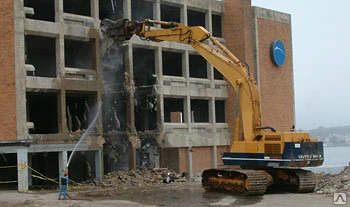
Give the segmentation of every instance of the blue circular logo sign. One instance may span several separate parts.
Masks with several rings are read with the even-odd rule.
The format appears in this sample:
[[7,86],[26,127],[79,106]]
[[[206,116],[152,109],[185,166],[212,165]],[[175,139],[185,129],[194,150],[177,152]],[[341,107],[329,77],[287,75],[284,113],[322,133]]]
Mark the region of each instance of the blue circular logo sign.
[[286,56],[285,49],[283,42],[280,40],[275,40],[271,45],[271,49],[270,47],[271,52],[271,56],[273,63],[277,66],[282,66],[284,64]]

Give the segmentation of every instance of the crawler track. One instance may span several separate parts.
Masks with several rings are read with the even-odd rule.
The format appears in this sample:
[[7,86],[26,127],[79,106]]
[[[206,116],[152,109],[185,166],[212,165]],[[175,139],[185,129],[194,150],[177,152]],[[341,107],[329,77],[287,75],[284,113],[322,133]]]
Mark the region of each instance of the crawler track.
[[306,193],[313,192],[315,188],[316,182],[315,183],[315,178],[312,172],[304,170],[294,170],[295,174],[298,178],[298,182],[296,190],[296,192],[302,193]]
[[313,192],[315,188],[316,183],[314,174],[310,171],[299,169],[280,169],[272,168],[270,169],[266,169],[266,173],[270,174],[273,178],[273,183],[270,187],[269,185],[269,190],[276,191],[287,191],[299,193],[306,193]]
[[299,169],[286,169],[270,168],[265,170],[261,169],[209,169],[204,171],[202,175],[202,186],[208,190],[223,190],[246,195],[261,195],[265,193],[268,187],[272,192],[284,191],[288,191],[300,193],[306,193],[313,192],[315,187],[315,179],[313,173],[310,171]]
[[232,192],[237,193],[248,195],[261,195],[265,193],[267,185],[266,175],[264,171],[256,170],[244,170],[238,169],[240,170],[228,169],[210,169],[203,172],[202,177],[202,185],[205,189],[210,190],[224,190]]

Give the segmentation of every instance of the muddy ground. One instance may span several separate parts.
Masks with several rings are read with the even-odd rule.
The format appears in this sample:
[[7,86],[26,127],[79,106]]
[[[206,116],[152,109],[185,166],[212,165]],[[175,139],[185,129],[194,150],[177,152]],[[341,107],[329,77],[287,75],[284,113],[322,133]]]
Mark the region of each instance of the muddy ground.
[[0,191],[1,207],[92,207],[112,207],[121,206],[125,207],[148,206],[248,206],[316,206],[333,206],[333,195],[319,195],[315,193],[303,194],[280,193],[278,194],[266,194],[263,196],[236,196],[229,193],[219,192],[208,192],[204,190],[199,182],[190,182],[186,183],[173,183],[155,187],[134,187],[122,189],[114,189],[72,190],[69,193],[70,197],[77,200],[68,199],[66,200],[57,200],[57,191],[35,191],[27,193],[19,193],[16,191]]
[[[118,172],[104,176],[104,182],[97,185],[94,181],[81,185],[71,185],[69,189],[69,194],[71,199],[63,200],[57,200],[58,190],[45,190],[31,191],[27,193],[19,193],[16,191],[0,190],[0,207],[87,207],[144,206],[248,206],[340,206],[334,204],[333,197],[334,193],[343,193],[347,194],[348,199],[347,203],[341,206],[350,206],[349,199],[350,169],[349,167],[337,175],[318,174],[318,179],[316,189],[314,193],[298,194],[284,192],[274,193],[268,193],[262,196],[241,196],[230,193],[222,192],[210,192],[206,191],[201,187],[200,176],[193,180],[189,181],[180,175],[176,175],[172,172],[161,170],[138,172]],[[163,179],[169,173],[174,176],[174,182],[168,183],[163,183]]]

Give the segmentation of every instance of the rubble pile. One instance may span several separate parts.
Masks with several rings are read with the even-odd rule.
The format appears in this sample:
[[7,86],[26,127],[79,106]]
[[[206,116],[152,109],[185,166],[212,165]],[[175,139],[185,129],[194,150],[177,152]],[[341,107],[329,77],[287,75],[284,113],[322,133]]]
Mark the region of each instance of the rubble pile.
[[112,188],[123,189],[131,187],[142,187],[163,185],[164,183],[168,184],[174,182],[188,182],[188,179],[186,178],[186,174],[180,174],[170,170],[166,168],[155,168],[157,169],[147,170],[146,169],[138,171],[118,171],[104,175],[102,183],[91,182],[84,184],[80,187],[87,188],[94,188],[98,187],[105,188]]
[[317,194],[332,194],[338,192],[350,194],[350,165],[349,167],[345,167],[339,174],[323,174],[325,173],[318,174],[316,184],[316,188],[315,190]]

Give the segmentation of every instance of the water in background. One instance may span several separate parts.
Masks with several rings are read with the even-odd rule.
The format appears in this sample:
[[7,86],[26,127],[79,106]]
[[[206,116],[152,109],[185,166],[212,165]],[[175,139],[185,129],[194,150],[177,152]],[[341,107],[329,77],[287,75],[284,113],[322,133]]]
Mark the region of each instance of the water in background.
[[349,165],[350,159],[350,147],[325,147],[324,150],[324,162],[322,166],[316,167],[304,168],[310,170],[317,173],[321,172],[334,174],[339,172],[344,169],[344,167]]

